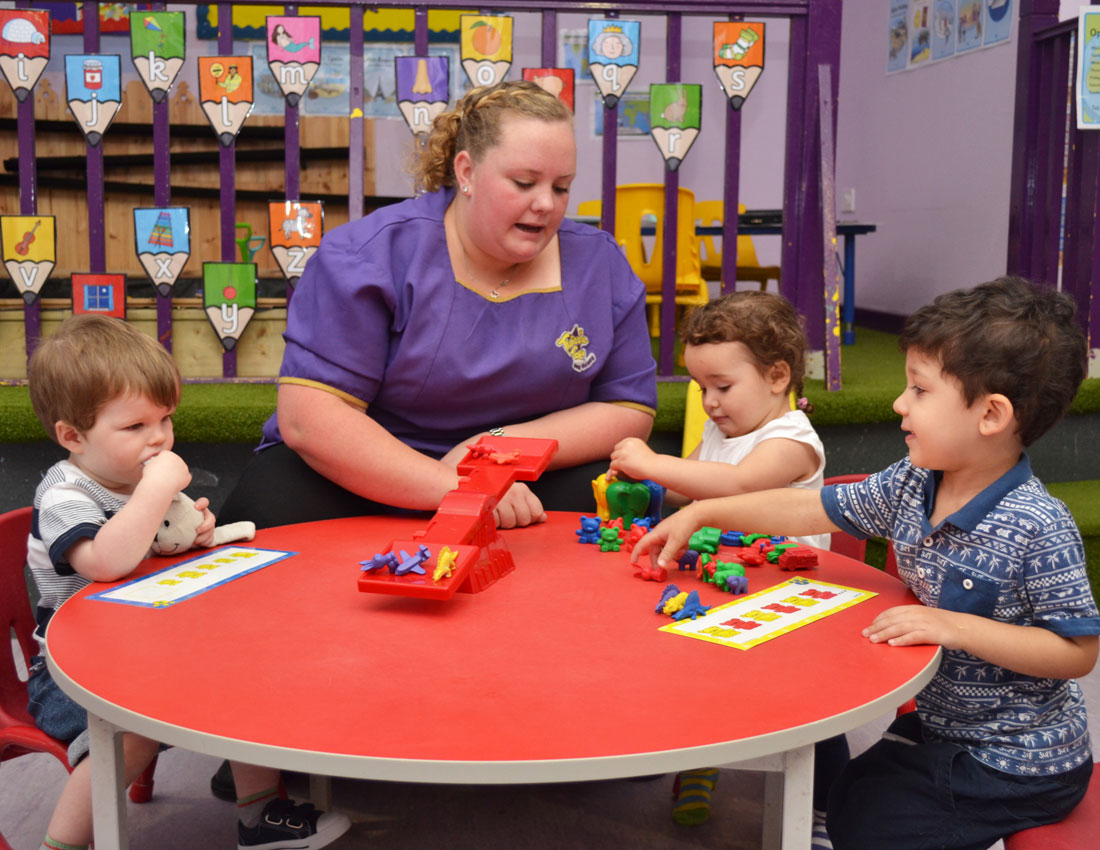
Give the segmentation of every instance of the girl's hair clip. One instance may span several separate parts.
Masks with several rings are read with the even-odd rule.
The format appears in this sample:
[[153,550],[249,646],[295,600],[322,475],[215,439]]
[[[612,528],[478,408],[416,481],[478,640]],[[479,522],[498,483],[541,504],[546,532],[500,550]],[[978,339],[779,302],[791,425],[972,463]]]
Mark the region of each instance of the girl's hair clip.
[[805,411],[810,405],[809,399],[803,396],[798,398],[796,402],[798,409]]

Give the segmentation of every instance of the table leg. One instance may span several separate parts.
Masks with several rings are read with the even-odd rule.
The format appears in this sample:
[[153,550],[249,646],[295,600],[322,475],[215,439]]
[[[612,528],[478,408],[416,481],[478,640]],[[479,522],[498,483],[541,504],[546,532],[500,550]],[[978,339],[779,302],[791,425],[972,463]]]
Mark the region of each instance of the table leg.
[[125,797],[125,780],[121,730],[89,712],[88,719],[94,832],[96,850],[128,850],[129,844]]
[[810,846],[812,827],[812,812],[814,757],[814,745],[810,744],[784,753],[785,767],[783,783],[782,850],[803,850]]
[[814,743],[795,749],[728,765],[730,769],[765,771],[763,824],[761,850],[805,850],[810,844],[813,817],[812,812],[814,757]]
[[844,250],[845,254],[844,267],[844,293],[842,339],[843,344],[848,345],[855,343],[854,323],[855,301],[854,284],[855,235],[850,233],[844,235]]
[[324,811],[328,811],[332,809],[332,789],[331,776],[310,774],[309,778],[310,800],[316,808]]

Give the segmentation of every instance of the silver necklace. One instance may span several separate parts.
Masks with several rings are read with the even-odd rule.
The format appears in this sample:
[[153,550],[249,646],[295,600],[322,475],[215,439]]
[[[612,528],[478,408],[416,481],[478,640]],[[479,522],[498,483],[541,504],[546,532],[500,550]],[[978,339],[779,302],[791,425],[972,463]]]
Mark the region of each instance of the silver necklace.
[[[489,293],[489,297],[495,300],[501,297],[501,290],[508,286],[511,282],[513,276],[521,263],[517,262],[510,267],[505,278],[495,287],[490,289]],[[475,276],[470,266],[467,253],[464,242],[461,235],[456,217],[454,223],[455,234],[459,242],[462,253],[464,265],[467,274],[471,281],[475,281]]]

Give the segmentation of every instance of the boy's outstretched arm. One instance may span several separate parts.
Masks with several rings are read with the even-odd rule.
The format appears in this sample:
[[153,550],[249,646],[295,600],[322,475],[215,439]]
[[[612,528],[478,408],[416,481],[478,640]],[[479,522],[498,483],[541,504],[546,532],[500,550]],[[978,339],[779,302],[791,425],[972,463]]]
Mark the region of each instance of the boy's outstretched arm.
[[709,499],[788,486],[791,482],[805,480],[813,475],[820,462],[812,447],[807,444],[784,438],[766,439],[739,463],[699,460],[701,444],[686,458],[656,453],[640,440],[629,438],[619,442],[612,451],[609,473],[623,473],[637,480],[648,478],[666,487],[672,497],[665,500],[671,504],[684,504],[689,500]]
[[660,566],[667,566],[686,550],[691,535],[701,527],[708,526],[750,533],[763,533],[799,536],[833,532],[839,530],[829,519],[822,505],[820,491],[792,488],[783,488],[722,498],[698,501],[680,510],[662,522],[635,545],[631,561],[637,563],[646,552]]
[[91,581],[110,582],[127,576],[147,554],[157,531],[175,494],[190,483],[191,475],[185,462],[172,451],[162,451],[146,463],[142,477],[127,503],[101,527],[95,538],[84,539],[74,544],[67,552],[67,560],[77,573]]
[[935,644],[945,648],[963,651],[989,662],[1021,674],[1041,678],[1069,679],[1086,675],[1095,667],[1100,641],[1096,635],[1065,637],[1043,627],[1014,625],[976,615],[916,605],[895,606],[881,612],[862,633],[873,642],[886,642],[893,646],[920,644]]

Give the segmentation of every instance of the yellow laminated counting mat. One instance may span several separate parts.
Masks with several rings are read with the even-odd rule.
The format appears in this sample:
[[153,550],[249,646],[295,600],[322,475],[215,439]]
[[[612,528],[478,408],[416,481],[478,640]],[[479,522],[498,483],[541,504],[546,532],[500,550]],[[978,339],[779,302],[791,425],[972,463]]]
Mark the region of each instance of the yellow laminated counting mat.
[[87,598],[153,608],[166,608],[296,554],[292,552],[234,546],[211,550],[158,571],[91,595]]
[[764,590],[711,609],[708,613],[693,620],[687,619],[664,626],[660,630],[745,650],[785,634],[877,595],[873,592],[851,588],[807,578],[796,577]]

